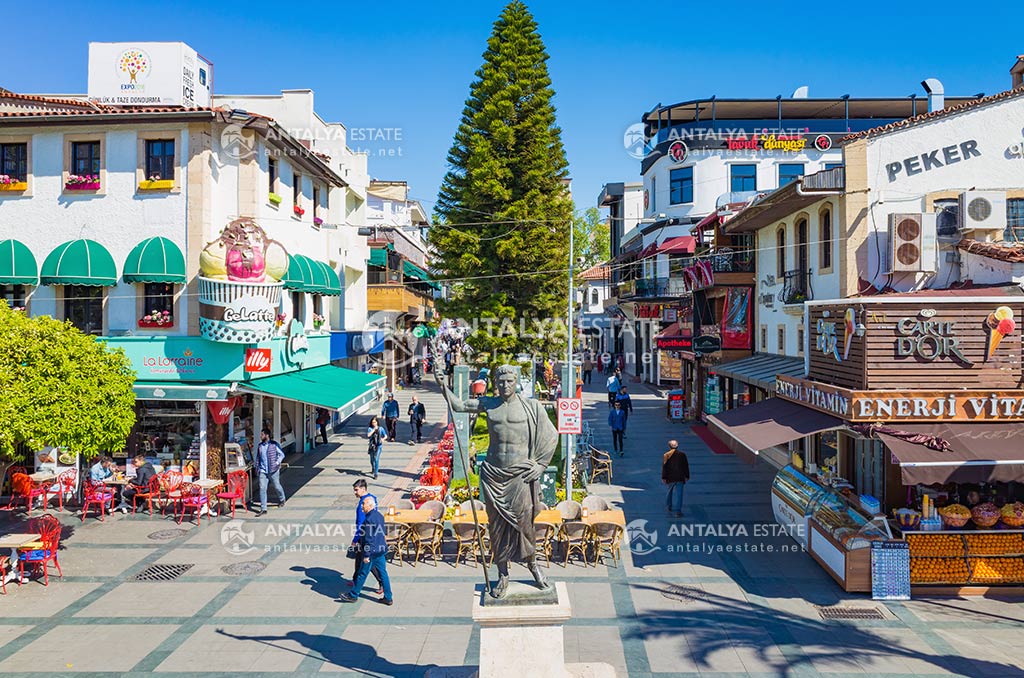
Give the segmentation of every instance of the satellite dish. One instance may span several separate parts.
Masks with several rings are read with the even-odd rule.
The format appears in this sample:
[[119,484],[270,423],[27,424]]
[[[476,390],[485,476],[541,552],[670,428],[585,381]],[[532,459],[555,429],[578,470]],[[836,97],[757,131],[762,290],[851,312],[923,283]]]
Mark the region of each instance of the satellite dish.
[[809,94],[809,87],[805,85],[799,87],[792,93],[791,98],[794,99],[807,99]]

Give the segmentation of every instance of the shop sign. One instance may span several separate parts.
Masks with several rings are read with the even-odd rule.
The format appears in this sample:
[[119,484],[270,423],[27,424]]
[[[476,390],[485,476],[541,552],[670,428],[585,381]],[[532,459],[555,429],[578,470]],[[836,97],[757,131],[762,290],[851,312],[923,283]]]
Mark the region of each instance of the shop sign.
[[936,313],[930,309],[923,309],[918,318],[910,317],[901,318],[897,321],[895,329],[897,336],[895,350],[897,357],[913,356],[928,361],[944,358],[954,359],[968,366],[974,365],[964,355],[960,347],[960,340],[955,334],[953,320],[930,320]]
[[141,362],[143,367],[148,369],[148,374],[152,376],[172,374],[179,375],[193,375],[203,367],[204,361],[202,357],[194,355],[190,347],[186,347],[179,356],[169,355],[143,355]]
[[688,152],[687,144],[680,140],[675,140],[668,146],[668,155],[673,162],[680,163],[685,162]]
[[885,166],[889,182],[893,182],[902,174],[909,177],[981,156],[977,141],[972,139],[952,145],[942,147],[887,164]]
[[676,354],[662,353],[659,357],[659,375],[661,379],[678,385],[681,376],[681,360]]
[[692,339],[692,348],[696,353],[701,354],[715,353],[721,350],[721,341],[720,337],[711,335],[702,335]]
[[827,356],[831,356],[838,362],[842,362],[848,358],[851,346],[856,333],[856,311],[852,308],[847,308],[844,314],[843,329],[842,355],[840,355],[840,348],[838,332],[839,321],[828,319],[830,312],[827,310],[823,311],[823,317],[818,319],[816,323],[816,349]]
[[807,380],[799,379],[777,375],[776,380],[776,392],[779,397],[798,403],[829,414],[849,419],[851,410],[852,392],[847,390]]
[[1004,391],[998,392],[970,390],[966,391],[901,392],[854,392],[852,418],[858,421],[907,422],[914,421],[932,422],[1009,421],[1024,421],[1024,391]]
[[693,347],[693,341],[692,337],[674,336],[668,337],[658,337],[655,341],[655,347],[659,350],[668,350],[672,351],[685,350],[691,350]]
[[302,323],[293,318],[289,326],[288,335],[286,345],[286,358],[288,362],[297,365],[301,365],[305,362],[309,348],[309,341]]
[[726,148],[731,151],[740,150],[752,150],[779,151],[793,153],[798,153],[806,150],[807,140],[803,135],[771,134],[762,135],[755,134],[748,138],[744,137],[731,138],[726,140]]
[[267,348],[247,348],[245,355],[245,371],[250,373],[263,372],[270,373],[272,361],[271,349]]
[[660,318],[662,313],[663,306],[660,304],[635,304],[635,317],[639,319],[645,319]]
[[675,323],[678,319],[678,309],[670,307],[664,307],[662,310],[662,321],[668,323]]

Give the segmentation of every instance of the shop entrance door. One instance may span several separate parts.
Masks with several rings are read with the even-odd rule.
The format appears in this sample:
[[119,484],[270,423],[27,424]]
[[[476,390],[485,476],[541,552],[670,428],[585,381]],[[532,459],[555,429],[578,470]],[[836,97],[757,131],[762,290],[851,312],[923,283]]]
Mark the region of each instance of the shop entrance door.
[[876,440],[856,439],[854,443],[854,476],[853,481],[856,491],[860,494],[871,495],[884,503],[884,460],[883,455],[884,449],[881,443]]

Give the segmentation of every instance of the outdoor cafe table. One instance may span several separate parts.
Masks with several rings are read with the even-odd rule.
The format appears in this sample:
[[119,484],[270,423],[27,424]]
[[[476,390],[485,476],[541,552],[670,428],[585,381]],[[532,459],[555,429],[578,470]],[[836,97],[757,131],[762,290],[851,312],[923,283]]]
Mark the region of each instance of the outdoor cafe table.
[[620,509],[613,509],[609,510],[592,512],[586,517],[581,521],[591,526],[597,523],[611,523],[624,528],[626,524],[624,511]]
[[[534,522],[547,523],[558,526],[562,521],[561,513],[556,509],[547,509],[539,512]],[[461,515],[452,517],[450,521],[454,524],[459,523],[473,523],[472,511],[464,511]],[[488,518],[485,509],[477,509],[477,515],[479,523],[483,525],[488,524]]]
[[30,480],[35,483],[43,483],[52,481],[56,479],[56,475],[51,471],[40,471],[29,475]]
[[207,504],[201,512],[202,515],[208,513],[212,516],[218,516],[217,512],[212,509],[213,495],[217,489],[224,485],[224,481],[217,479],[192,480],[192,484],[197,486],[205,491],[207,498]]
[[18,561],[18,556],[17,549],[34,542],[38,542],[41,538],[41,534],[21,533],[14,533],[0,536],[0,549],[10,549],[9,571],[5,576],[5,581],[9,582],[17,577],[17,572],[14,566]]
[[428,509],[410,509],[398,510],[393,514],[388,514],[385,508],[384,516],[385,522],[395,522],[410,525],[417,523],[432,521],[432,511]]

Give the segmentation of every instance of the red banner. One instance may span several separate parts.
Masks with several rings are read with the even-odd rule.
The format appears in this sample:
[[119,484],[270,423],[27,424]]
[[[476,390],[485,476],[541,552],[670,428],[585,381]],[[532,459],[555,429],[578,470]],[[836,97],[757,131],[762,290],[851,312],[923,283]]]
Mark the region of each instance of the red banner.
[[243,402],[243,397],[237,396],[224,401],[207,401],[208,408],[212,417],[217,424],[222,425],[227,423],[234,409]]
[[723,349],[749,349],[751,345],[751,289],[744,287],[728,287],[721,327],[721,344]]

